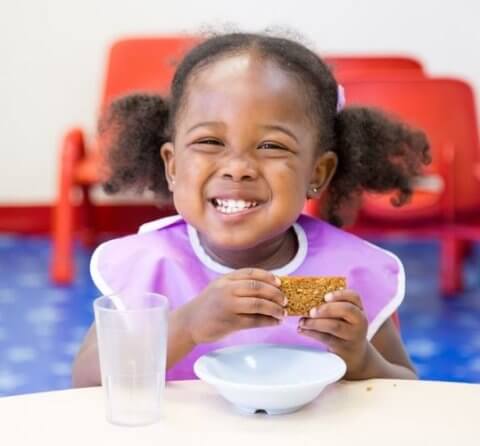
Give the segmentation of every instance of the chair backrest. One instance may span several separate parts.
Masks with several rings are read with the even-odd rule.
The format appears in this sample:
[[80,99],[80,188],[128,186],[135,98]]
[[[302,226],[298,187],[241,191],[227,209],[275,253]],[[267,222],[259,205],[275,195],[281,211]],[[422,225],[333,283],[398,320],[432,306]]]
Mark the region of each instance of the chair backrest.
[[426,77],[422,64],[417,60],[410,57],[396,56],[386,56],[333,56],[325,58],[326,62],[330,66],[337,81],[342,84],[346,82],[362,79],[379,78],[405,78],[405,79],[422,77]]
[[[439,175],[446,185],[450,182],[450,191],[432,188],[431,195],[453,193],[455,210],[459,212],[468,212],[480,208],[480,182],[474,171],[480,162],[480,148],[475,106],[473,92],[469,85],[460,80],[419,78],[420,79],[398,80],[393,79],[347,82],[345,86],[348,105],[355,104],[378,107],[400,118],[412,126],[423,129],[428,136],[431,145],[432,163],[427,172]],[[430,207],[430,215],[442,211],[437,207],[445,204],[445,200],[434,201],[426,199],[423,191],[423,201]],[[367,212],[371,211],[374,215],[379,209],[379,203],[366,198],[362,209]],[[412,213],[408,206],[394,210],[396,216],[402,217],[402,212]],[[449,157],[454,153],[453,168],[453,176],[449,170]],[[425,214],[425,210],[420,207],[420,213]],[[380,207],[385,207],[388,202],[384,202]]]
[[101,110],[118,96],[140,91],[156,91],[164,94],[168,93],[171,81],[177,65],[187,51],[200,41],[199,37],[185,36],[162,36],[164,37],[140,38],[132,38],[119,40],[112,45],[109,54],[101,106]]
[[423,70],[414,68],[410,69],[405,69],[383,68],[374,70],[362,68],[350,69],[334,73],[336,80],[343,85],[345,83],[357,81],[389,80],[414,80],[427,77],[426,76]]
[[334,72],[335,73],[341,73],[353,70],[366,70],[370,71],[387,70],[411,70],[423,72],[423,67],[421,62],[413,57],[389,55],[378,55],[374,56],[370,55],[357,55],[353,56],[345,55],[333,55],[324,57],[324,59]]

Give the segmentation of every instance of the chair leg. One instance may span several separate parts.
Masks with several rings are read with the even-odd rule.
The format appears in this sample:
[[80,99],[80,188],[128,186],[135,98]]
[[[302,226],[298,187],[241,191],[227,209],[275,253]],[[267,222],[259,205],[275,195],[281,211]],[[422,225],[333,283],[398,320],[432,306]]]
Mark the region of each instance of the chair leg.
[[441,253],[440,284],[441,292],[444,297],[453,297],[463,290],[463,280],[462,276],[463,270],[463,261],[466,250],[466,242],[449,235],[441,239]]
[[53,236],[53,255],[51,267],[51,278],[55,284],[69,284],[73,281],[74,273],[73,248],[74,226],[74,207],[71,199],[72,189],[71,184],[61,188],[59,197],[55,208]]
[[70,284],[74,276],[74,263],[73,250],[75,207],[73,192],[75,192],[75,186],[74,171],[77,164],[80,159],[85,156],[85,151],[83,134],[80,129],[73,129],[66,134],[64,139],[60,154],[59,171],[59,191],[53,217],[53,250],[50,271],[50,275],[53,282],[57,284]]
[[474,244],[472,240],[464,240],[462,244],[462,258],[465,259],[471,255],[473,251],[473,248]]
[[83,222],[82,229],[80,236],[83,243],[85,247],[90,248],[94,247],[96,243],[96,233],[95,214],[95,210],[92,202],[90,193],[91,189],[89,185],[82,185],[82,207],[81,205]]

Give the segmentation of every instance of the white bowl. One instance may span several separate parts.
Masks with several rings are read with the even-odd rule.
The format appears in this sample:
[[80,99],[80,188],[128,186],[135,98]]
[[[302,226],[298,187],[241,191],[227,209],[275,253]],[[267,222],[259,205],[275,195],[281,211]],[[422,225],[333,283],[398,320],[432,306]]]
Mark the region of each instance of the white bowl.
[[304,347],[266,344],[235,346],[217,350],[201,357],[194,363],[194,372],[201,379],[214,386],[221,395],[243,412],[252,413],[263,411],[271,415],[289,413],[297,410],[317,397],[326,386],[341,379],[346,371],[346,363],[338,355]]

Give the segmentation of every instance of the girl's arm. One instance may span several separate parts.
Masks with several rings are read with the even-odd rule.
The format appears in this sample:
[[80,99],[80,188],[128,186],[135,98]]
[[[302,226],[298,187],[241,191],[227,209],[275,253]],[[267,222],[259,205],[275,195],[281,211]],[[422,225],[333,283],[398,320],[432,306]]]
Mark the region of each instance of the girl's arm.
[[167,369],[171,368],[175,364],[192,351],[195,346],[190,334],[189,326],[189,322],[187,318],[188,308],[188,304],[187,304],[171,312],[169,319],[167,365]]
[[416,374],[401,341],[398,331],[390,319],[382,325],[370,342],[367,340],[368,322],[360,296],[353,290],[340,290],[325,296],[326,302],[311,311],[309,317],[302,318],[299,322],[299,332],[315,339],[327,345],[330,351],[339,355],[345,360],[347,367],[346,379],[353,380],[376,378],[417,379]]
[[97,340],[95,324],[92,324],[89,329],[86,335],[82,345],[74,361],[72,372],[72,383],[74,387],[81,387],[96,386],[101,384],[100,369],[99,364],[97,344]]
[[[391,319],[388,319],[380,328],[370,342],[368,349],[366,366],[362,374],[364,378],[382,377],[385,378],[410,379],[417,379],[416,373],[401,340],[399,332]],[[357,379],[363,379],[360,375]]]

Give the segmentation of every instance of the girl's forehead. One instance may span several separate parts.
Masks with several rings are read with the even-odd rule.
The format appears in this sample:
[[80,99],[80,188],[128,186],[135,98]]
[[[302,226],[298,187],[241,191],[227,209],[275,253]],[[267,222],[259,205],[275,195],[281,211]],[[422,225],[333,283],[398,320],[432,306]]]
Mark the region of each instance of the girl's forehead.
[[254,54],[246,52],[220,59],[199,70],[190,80],[184,100],[183,118],[187,119],[216,114],[233,115],[244,112],[263,119],[270,119],[304,121],[306,108],[306,95],[298,80],[291,74],[280,67],[274,62]]
[[225,56],[201,69],[195,74],[191,80],[191,87],[196,88],[204,86],[213,86],[227,82],[234,82],[248,81],[256,85],[266,84],[269,89],[300,88],[299,82],[295,80],[292,74],[280,67],[279,64],[253,51],[246,51],[239,53]]

